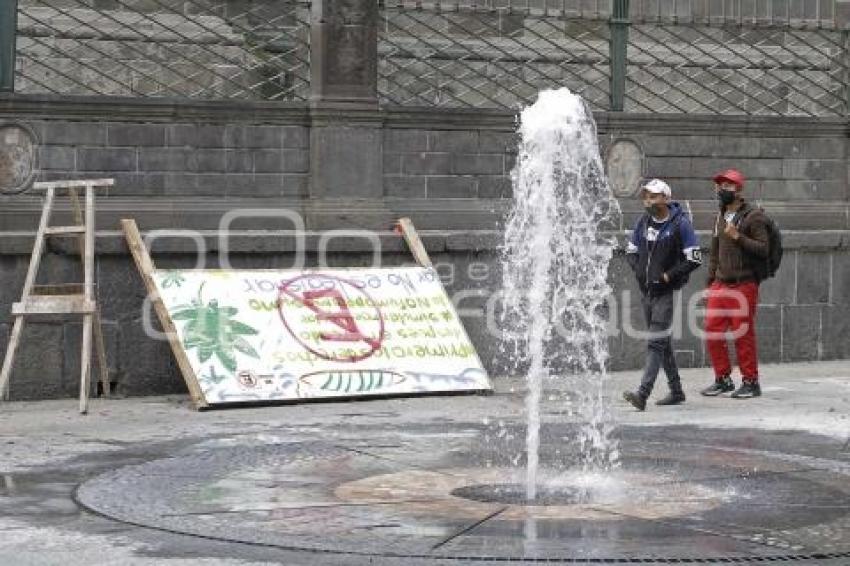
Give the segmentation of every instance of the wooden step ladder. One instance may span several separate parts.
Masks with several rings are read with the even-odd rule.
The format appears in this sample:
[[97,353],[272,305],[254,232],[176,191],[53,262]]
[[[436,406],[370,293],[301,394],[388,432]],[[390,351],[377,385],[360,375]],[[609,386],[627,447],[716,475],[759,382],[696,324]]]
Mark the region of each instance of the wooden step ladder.
[[[94,294],[95,210],[94,189],[114,186],[114,179],[58,181],[34,183],[34,190],[46,192],[40,221],[20,301],[13,304],[12,313],[14,320],[0,376],[0,396],[8,401],[10,378],[16,352],[21,336],[25,317],[35,315],[78,314],[83,315],[81,364],[80,413],[87,413],[90,384],[92,342],[93,337],[104,396],[111,393],[100,318]],[[78,238],[84,274],[83,284],[35,285],[41,259],[47,237],[70,237]],[[57,192],[66,192],[72,204],[75,226],[48,226]],[[85,208],[81,207],[78,192],[79,188],[84,190]]]

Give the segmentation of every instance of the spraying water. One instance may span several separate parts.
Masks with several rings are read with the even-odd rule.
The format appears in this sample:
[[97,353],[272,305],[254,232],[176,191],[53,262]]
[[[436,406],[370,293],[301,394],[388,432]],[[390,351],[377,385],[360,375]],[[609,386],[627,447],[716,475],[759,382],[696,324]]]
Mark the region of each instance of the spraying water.
[[541,92],[536,103],[522,111],[520,127],[521,141],[517,164],[513,172],[513,203],[507,219],[503,252],[504,328],[508,328],[506,343],[517,370],[527,368],[527,462],[526,495],[530,501],[536,498],[539,460],[540,403],[543,381],[558,374],[570,379],[578,402],[572,409],[580,421],[579,443],[583,471],[592,473],[616,467],[619,458],[616,442],[609,437],[613,427],[611,411],[603,396],[608,378],[605,368],[607,356],[607,324],[603,310],[610,291],[606,275],[615,240],[601,231],[614,228],[620,209],[607,183],[599,153],[595,123],[581,98],[564,89]]

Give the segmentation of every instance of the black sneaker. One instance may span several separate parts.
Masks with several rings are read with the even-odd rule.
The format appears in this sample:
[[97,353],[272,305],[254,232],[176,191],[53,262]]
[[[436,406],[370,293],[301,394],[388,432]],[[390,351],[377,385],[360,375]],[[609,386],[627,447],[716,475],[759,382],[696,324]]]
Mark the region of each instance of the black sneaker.
[[761,396],[761,390],[758,382],[744,381],[738,390],[736,390],[730,397],[738,399],[747,399]]
[[630,391],[626,391],[623,395],[624,399],[640,411],[644,411],[646,406],[646,399],[639,394]]
[[702,390],[701,394],[705,396],[717,396],[723,393],[729,392],[735,389],[733,381],[730,376],[724,376],[721,380],[717,380],[710,386]]
[[683,392],[670,392],[667,396],[657,401],[656,400],[656,405],[663,406],[680,404],[685,402],[686,398]]

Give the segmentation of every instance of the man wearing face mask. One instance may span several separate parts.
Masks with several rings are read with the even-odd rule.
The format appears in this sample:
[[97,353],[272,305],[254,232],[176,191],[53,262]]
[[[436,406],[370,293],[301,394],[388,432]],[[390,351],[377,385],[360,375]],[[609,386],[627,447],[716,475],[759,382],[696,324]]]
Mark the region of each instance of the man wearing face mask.
[[720,210],[715,222],[710,253],[705,327],[707,347],[715,375],[715,382],[701,392],[705,396],[715,396],[734,390],[725,332],[731,329],[735,342],[736,354],[742,377],[742,386],[731,395],[739,400],[760,396],[755,327],[755,319],[759,287],[758,273],[753,264],[768,257],[769,235],[765,216],[762,210],[754,207],[743,199],[744,177],[738,170],[729,169],[713,177]]
[[624,398],[640,411],[644,410],[660,368],[663,367],[668,380],[669,394],[655,403],[659,405],[674,405],[684,402],[685,398],[672,346],[671,334],[674,309],[673,293],[687,282],[689,274],[701,264],[700,248],[690,220],[679,204],[671,200],[671,190],[668,184],[659,179],[652,179],[641,187],[641,197],[646,213],[638,219],[627,246],[626,258],[636,277],[642,296],[642,305],[646,322],[650,335],[644,373],[638,390],[624,392]]

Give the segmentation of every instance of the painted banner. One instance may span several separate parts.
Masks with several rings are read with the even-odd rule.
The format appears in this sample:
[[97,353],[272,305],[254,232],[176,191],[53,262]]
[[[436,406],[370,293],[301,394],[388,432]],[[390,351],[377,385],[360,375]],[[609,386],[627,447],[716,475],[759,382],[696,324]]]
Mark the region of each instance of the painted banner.
[[434,269],[421,267],[401,267],[315,271],[271,270],[155,270],[153,275],[159,294],[178,333],[179,342],[188,358],[207,404],[316,398],[491,390],[491,383]]

